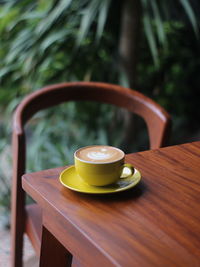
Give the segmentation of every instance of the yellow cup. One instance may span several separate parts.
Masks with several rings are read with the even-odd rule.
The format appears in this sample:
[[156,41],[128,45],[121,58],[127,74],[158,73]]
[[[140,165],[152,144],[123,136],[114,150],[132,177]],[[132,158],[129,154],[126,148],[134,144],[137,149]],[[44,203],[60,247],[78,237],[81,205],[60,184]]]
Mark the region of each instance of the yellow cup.
[[[125,164],[124,161],[125,155],[123,151],[117,148],[111,147],[114,149],[120,150],[122,155],[120,158],[111,162],[97,162],[87,161],[80,158],[77,154],[78,150],[74,153],[74,159],[76,171],[79,176],[87,183],[90,185],[97,186],[104,186],[117,182],[119,179],[126,178],[133,175],[134,171],[134,167],[130,164]],[[127,175],[124,171],[125,167],[129,169],[129,171]]]

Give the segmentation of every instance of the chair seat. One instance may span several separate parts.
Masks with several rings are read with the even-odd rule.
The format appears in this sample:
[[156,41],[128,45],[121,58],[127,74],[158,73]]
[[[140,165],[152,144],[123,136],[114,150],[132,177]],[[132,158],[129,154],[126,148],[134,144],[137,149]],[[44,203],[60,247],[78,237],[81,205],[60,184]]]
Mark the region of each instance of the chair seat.
[[27,217],[26,224],[26,233],[28,236],[35,250],[37,255],[39,256],[40,252],[41,239],[42,233],[42,210],[40,206],[36,204],[31,204],[26,206],[26,219]]

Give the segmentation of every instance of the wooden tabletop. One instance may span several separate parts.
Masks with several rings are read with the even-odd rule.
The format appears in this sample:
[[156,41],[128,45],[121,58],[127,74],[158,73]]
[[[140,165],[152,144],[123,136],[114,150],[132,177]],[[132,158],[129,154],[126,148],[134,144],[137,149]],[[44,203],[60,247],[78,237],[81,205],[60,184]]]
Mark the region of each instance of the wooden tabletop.
[[58,179],[60,172],[65,168],[57,168],[24,175],[22,181],[24,190],[29,194],[42,206],[44,214],[44,224],[51,233],[76,257],[86,266],[122,266],[200,266],[200,148],[200,141],[181,145],[127,155],[125,161],[131,163],[142,172],[142,180],[136,187],[128,191],[110,195],[90,195],[74,192],[62,186]]

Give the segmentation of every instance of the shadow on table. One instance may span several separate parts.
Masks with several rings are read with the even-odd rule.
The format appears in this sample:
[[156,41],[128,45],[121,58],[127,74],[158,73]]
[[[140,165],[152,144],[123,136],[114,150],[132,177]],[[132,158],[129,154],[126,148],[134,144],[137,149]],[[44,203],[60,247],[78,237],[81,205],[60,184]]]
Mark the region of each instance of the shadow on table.
[[140,181],[140,183],[134,187],[125,191],[115,193],[107,194],[96,194],[98,195],[92,194],[85,194],[77,192],[74,192],[74,194],[76,194],[83,199],[88,199],[100,201],[111,201],[116,202],[120,201],[136,200],[144,195],[147,190],[147,188],[146,184],[142,181]]

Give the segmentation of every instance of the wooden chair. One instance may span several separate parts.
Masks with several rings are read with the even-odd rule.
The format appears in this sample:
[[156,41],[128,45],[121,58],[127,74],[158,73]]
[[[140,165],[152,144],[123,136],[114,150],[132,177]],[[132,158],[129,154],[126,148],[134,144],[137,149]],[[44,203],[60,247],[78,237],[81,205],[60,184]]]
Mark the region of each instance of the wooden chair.
[[13,174],[12,197],[12,214],[11,223],[12,245],[11,253],[12,261],[12,266],[18,267],[22,266],[23,234],[27,234],[37,254],[40,255],[41,229],[42,213],[40,207],[34,204],[25,207],[25,194],[21,185],[21,176],[25,173],[26,159],[26,141],[24,127],[26,123],[34,114],[40,110],[63,103],[63,102],[84,100],[101,102],[110,104],[127,109],[129,111],[138,115],[143,118],[146,123],[150,140],[150,148],[155,149],[166,145],[167,140],[170,128],[170,117],[167,112],[152,100],[140,93],[120,86],[110,84],[93,82],[74,82],[72,83],[63,83],[45,87],[27,96],[18,106],[14,114],[13,131]]

